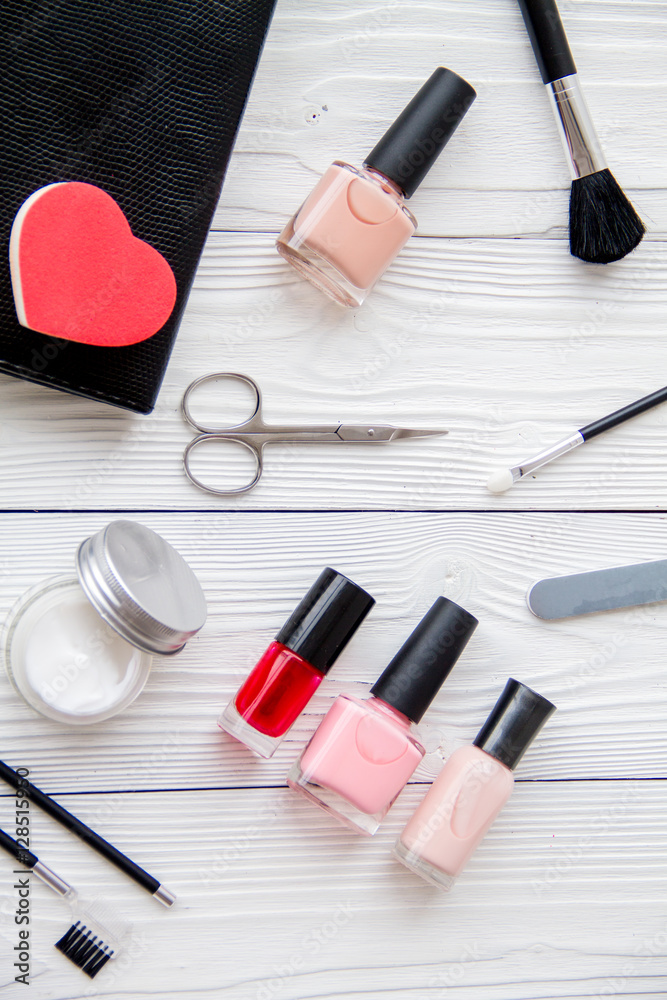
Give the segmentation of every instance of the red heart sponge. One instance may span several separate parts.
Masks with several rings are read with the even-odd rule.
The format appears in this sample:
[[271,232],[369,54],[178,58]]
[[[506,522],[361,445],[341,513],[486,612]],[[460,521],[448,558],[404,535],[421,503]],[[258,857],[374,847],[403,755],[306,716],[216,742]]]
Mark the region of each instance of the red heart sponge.
[[34,331],[61,339],[97,346],[116,347],[132,345],[147,339],[159,331],[173,311],[177,294],[176,280],[170,266],[159,252],[133,235],[122,209],[110,195],[94,185],[78,182],[64,182],[46,186],[33,193],[22,205],[13,223],[10,241],[10,266],[15,306],[20,324]]

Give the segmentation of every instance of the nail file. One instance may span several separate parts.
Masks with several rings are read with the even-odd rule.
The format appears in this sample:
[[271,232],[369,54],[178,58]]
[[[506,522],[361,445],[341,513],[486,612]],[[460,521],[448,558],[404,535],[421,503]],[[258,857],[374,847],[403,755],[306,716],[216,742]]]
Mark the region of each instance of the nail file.
[[644,605],[667,600],[667,559],[611,568],[541,580],[532,586],[527,595],[528,607],[533,614],[542,619],[553,620],[603,611]]
[[110,195],[95,185],[81,182],[59,182],[40,188],[25,201],[15,217],[10,236],[10,270],[17,317],[22,326],[51,337],[98,347],[122,347],[136,344],[156,334],[168,320],[176,304],[177,290],[175,276],[166,259],[152,246],[134,236],[121,207]]

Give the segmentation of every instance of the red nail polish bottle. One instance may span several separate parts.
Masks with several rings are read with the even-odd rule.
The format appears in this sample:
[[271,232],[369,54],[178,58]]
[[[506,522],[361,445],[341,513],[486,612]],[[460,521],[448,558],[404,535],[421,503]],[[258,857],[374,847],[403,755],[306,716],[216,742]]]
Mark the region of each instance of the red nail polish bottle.
[[283,627],[218,720],[218,725],[261,757],[270,758],[310,700],[322,681],[375,603],[374,599],[355,583],[333,569],[327,568],[320,575]]

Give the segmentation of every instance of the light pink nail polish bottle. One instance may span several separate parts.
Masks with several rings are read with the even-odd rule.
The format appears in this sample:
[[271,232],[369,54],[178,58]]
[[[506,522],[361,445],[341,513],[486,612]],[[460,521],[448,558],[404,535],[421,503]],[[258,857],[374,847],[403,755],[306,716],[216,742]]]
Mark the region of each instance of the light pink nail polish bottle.
[[445,890],[450,889],[510,796],[514,785],[514,769],[528,747],[555,709],[552,703],[523,684],[510,678],[490,715],[472,745],[455,751],[404,829],[394,848],[394,854],[404,865],[427,881]]
[[426,752],[411,730],[412,724],[419,722],[460,655],[477,625],[477,620],[461,607],[441,596],[437,600],[371,689],[372,698],[363,700],[346,695],[337,698],[288,776],[287,783],[356,832],[373,834]]
[[466,81],[450,70],[438,67],[369,155],[360,170],[342,161],[335,161],[279,236],[276,245],[279,252],[301,275],[342,305],[353,307],[361,305],[371,289],[417,228],[417,221],[405,205],[434,163],[476,97],[475,91]]

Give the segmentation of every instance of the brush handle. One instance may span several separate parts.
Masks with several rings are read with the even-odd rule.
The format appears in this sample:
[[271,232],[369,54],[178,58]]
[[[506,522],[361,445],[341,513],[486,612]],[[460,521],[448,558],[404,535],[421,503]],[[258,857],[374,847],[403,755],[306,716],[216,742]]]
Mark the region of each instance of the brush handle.
[[20,846],[18,842],[0,829],[0,846],[17,860],[30,869],[32,869],[38,862],[38,858],[30,851]]
[[667,386],[600,419],[591,423],[580,430],[583,440],[588,440],[662,403],[667,401]]
[[20,776],[10,767],[0,760],[0,777],[16,789],[21,788],[27,797],[38,805],[46,812],[103,856],[136,882],[166,905],[171,905],[164,897],[166,891],[160,882],[47,795],[24,778]]
[[577,70],[569,45],[566,33],[555,0],[518,0],[544,85],[576,74]]
[[76,894],[70,885],[40,861],[35,854],[21,846],[17,841],[0,829],[0,846],[22,864],[30,870],[45,884],[61,897],[71,900],[76,899]]

